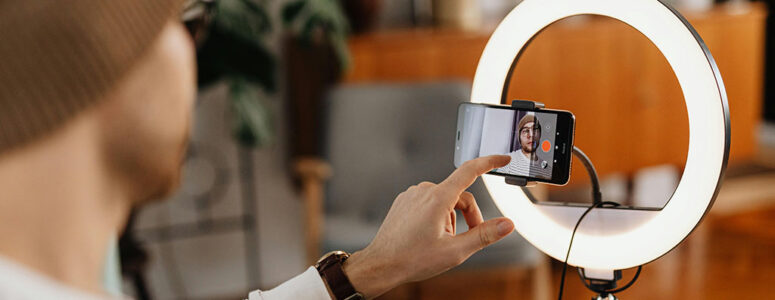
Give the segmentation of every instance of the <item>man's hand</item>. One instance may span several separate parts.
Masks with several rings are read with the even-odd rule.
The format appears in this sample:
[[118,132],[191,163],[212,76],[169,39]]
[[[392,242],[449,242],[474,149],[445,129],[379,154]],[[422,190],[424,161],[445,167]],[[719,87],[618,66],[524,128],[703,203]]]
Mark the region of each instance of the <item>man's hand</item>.
[[[373,298],[403,283],[423,280],[434,276],[462,263],[475,252],[501,239],[513,231],[515,225],[508,219],[503,217],[485,221],[472,194],[465,190],[474,182],[477,177],[493,169],[505,166],[511,158],[505,155],[498,155],[478,158],[465,163],[440,184],[424,182],[412,187],[398,195],[372,243],[364,249],[353,254],[344,264],[344,269],[355,289],[368,298]],[[467,232],[456,235],[455,222],[455,209],[461,210],[469,228]]]

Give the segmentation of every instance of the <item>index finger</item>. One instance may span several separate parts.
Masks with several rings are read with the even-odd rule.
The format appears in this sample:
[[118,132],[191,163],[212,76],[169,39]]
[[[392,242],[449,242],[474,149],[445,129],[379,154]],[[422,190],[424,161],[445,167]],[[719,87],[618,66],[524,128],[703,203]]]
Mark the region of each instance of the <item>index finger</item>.
[[475,181],[477,177],[496,168],[502,167],[509,163],[511,157],[507,155],[493,155],[489,156],[481,157],[472,160],[466,161],[447,178],[442,182],[439,185],[442,189],[452,191],[456,197],[458,196]]

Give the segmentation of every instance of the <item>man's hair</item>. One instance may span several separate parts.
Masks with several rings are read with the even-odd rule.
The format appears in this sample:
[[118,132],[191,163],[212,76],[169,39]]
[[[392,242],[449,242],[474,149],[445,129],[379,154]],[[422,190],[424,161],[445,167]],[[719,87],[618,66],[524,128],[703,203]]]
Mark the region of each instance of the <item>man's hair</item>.
[[179,10],[181,6],[180,0],[20,0],[12,1],[0,1],[0,153],[7,150],[32,141],[62,126],[65,122],[103,98],[140,57],[148,50],[164,27]]

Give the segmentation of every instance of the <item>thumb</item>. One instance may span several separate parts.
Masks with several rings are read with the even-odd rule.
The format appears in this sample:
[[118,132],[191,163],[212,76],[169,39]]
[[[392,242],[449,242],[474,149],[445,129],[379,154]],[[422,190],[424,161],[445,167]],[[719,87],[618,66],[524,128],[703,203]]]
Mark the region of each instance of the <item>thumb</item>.
[[499,217],[482,223],[464,233],[457,236],[456,239],[460,250],[470,255],[500,240],[509,234],[514,230],[514,225],[510,219],[503,217]]

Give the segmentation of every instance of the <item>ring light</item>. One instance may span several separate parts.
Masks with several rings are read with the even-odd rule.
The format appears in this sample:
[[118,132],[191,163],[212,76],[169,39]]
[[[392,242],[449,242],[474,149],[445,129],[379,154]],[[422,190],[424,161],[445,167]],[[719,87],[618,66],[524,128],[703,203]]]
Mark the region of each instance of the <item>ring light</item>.
[[[728,159],[730,131],[729,116],[726,94],[721,77],[714,60],[701,38],[691,26],[677,11],[658,0],[524,0],[507,15],[491,36],[481,56],[473,83],[471,102],[499,104],[504,100],[511,70],[523,49],[536,34],[552,23],[567,17],[587,14],[611,17],[630,25],[651,40],[666,58],[677,78],[685,99],[690,130],[688,154],[683,175],[672,197],[661,210],[596,209],[590,212],[577,231],[568,263],[583,268],[610,270],[631,268],[657,259],[679,244],[696,226],[713,204]],[[514,222],[516,230],[538,249],[559,260],[564,260],[574,224],[586,208],[534,204],[520,187],[506,184],[501,176],[483,175],[485,184],[500,211]]]

